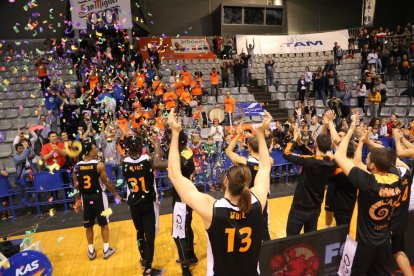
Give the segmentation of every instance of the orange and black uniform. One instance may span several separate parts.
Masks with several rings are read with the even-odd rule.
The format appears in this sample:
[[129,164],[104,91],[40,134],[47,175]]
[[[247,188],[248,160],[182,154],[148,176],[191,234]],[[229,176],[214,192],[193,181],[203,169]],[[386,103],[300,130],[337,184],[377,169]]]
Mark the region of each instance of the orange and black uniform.
[[150,269],[152,265],[154,250],[156,220],[155,209],[156,191],[154,185],[154,175],[152,167],[152,161],[148,155],[141,155],[137,160],[130,157],[124,159],[122,168],[124,178],[125,176],[127,187],[127,201],[135,228],[137,232],[137,242],[141,257],[145,262],[145,270]]
[[343,172],[341,168],[337,168],[334,173],[330,181],[326,195],[325,206],[325,210],[333,212],[335,219],[337,225],[350,224],[351,219],[354,208],[356,202],[357,194],[357,190],[350,182],[347,177]]
[[398,168],[400,172],[402,189],[401,195],[401,199],[394,207],[394,211],[392,215],[391,222],[392,234],[391,238],[392,246],[392,253],[394,254],[401,251],[405,252],[405,234],[407,227],[408,219],[409,203],[411,191],[413,180],[413,175],[411,171],[405,168]]
[[302,166],[302,172],[298,178],[298,182],[296,187],[292,204],[288,219],[287,228],[287,236],[299,234],[303,226],[305,233],[317,230],[317,223],[320,212],[322,202],[324,198],[325,187],[328,183],[330,177],[337,166],[335,162],[328,157],[315,155],[313,153],[307,146],[303,145],[300,147],[302,151],[302,155],[291,152],[293,145],[290,141],[286,147],[284,153],[284,158],[289,161],[298,165]]
[[105,186],[100,183],[100,175],[97,169],[97,166],[100,160],[92,160],[88,161],[82,161],[77,163],[74,168],[74,172],[76,176],[78,182],[79,194],[81,195],[83,208],[83,223],[85,228],[93,227],[96,219],[99,225],[103,226],[108,224],[108,218],[104,216],[101,216],[101,214],[104,210],[108,208],[108,200],[105,191]]
[[351,222],[350,229],[350,235],[358,242],[351,270],[351,275],[391,275],[391,270],[393,259],[390,246],[391,228],[391,217],[393,212],[394,206],[400,203],[402,190],[400,172],[395,168],[391,168],[387,175],[371,174],[357,167],[351,169],[348,177],[350,181],[358,190],[357,200]]

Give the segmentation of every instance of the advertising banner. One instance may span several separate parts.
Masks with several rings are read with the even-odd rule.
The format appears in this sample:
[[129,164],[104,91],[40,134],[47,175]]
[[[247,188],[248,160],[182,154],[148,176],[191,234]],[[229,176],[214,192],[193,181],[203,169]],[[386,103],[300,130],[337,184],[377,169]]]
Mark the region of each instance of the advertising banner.
[[263,242],[259,259],[261,275],[265,276],[282,275],[336,275],[340,264],[342,251],[347,235],[348,226],[341,226],[309,233],[303,235],[288,237],[286,238]]
[[47,276],[51,276],[53,271],[52,266],[50,261],[45,254],[38,251],[32,250],[25,250],[17,253],[8,259],[9,267],[5,268],[5,267],[0,268],[0,275],[13,275],[17,276],[32,275]]
[[158,52],[160,59],[172,60],[183,59],[216,59],[216,56],[211,50],[206,37],[185,37],[175,38],[166,37],[162,38],[156,37],[139,37],[139,45],[142,57],[146,59],[150,58],[154,52]]
[[243,109],[245,112],[245,116],[262,116],[264,115],[264,111],[262,106],[258,103],[237,103],[236,106]]
[[333,49],[335,41],[344,49],[347,49],[349,35],[347,30],[338,30],[338,31],[318,33],[291,35],[283,35],[279,36],[275,35],[236,35],[237,53],[246,52],[245,46],[246,40],[251,42],[254,38],[255,43],[254,54],[282,54],[297,53],[310,52],[329,51]]
[[74,29],[86,30],[119,29],[132,29],[133,24],[131,18],[131,10],[130,1],[118,0],[71,0],[71,4],[72,24]]
[[364,0],[363,9],[363,15],[362,22],[362,26],[373,26],[374,22],[375,8],[376,4],[376,0]]

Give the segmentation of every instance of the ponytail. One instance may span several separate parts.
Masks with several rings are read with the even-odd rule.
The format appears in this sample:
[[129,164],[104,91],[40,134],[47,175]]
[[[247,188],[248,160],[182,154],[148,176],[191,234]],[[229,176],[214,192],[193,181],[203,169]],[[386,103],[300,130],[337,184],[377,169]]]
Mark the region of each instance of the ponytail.
[[239,198],[237,206],[240,210],[242,212],[248,213],[251,207],[251,193],[249,187],[251,180],[251,173],[247,165],[243,164],[236,164],[227,170],[227,178],[229,182],[228,186],[230,193],[234,196],[239,196]]
[[239,203],[238,201],[238,206],[241,212],[247,213],[250,211],[251,205],[251,194],[249,188],[246,186],[245,185],[240,194]]

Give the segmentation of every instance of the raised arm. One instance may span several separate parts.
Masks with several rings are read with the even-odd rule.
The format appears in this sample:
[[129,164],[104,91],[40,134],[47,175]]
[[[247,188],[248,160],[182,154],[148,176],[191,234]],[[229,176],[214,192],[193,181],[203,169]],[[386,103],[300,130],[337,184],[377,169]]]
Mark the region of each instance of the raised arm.
[[335,114],[333,110],[328,110],[325,116],[327,116],[330,134],[334,143],[338,146],[341,141],[341,138],[336,130],[336,128],[334,124]]
[[256,175],[254,182],[254,187],[251,188],[251,190],[260,202],[263,210],[266,204],[267,195],[268,195],[270,187],[270,174],[273,161],[270,156],[267,147],[264,133],[265,129],[268,129],[272,119],[271,115],[265,110],[265,115],[262,124],[260,124],[256,130],[256,134],[258,142],[259,154],[259,169]]
[[347,133],[342,139],[342,140],[337,149],[334,156],[335,160],[338,165],[343,171],[346,176],[348,176],[351,170],[355,165],[352,160],[347,158],[347,151],[348,145],[356,127],[356,123],[358,119],[358,116],[354,116],[351,124],[350,128]]
[[242,164],[247,164],[247,160],[245,157],[241,156],[234,152],[233,151],[236,146],[239,139],[243,132],[243,128],[242,127],[243,123],[242,121],[238,127],[237,127],[236,131],[236,135],[230,142],[225,152],[229,159],[235,164],[239,163]]
[[199,192],[194,184],[187,178],[182,175],[181,168],[179,148],[179,134],[181,130],[181,117],[177,121],[175,118],[174,108],[172,108],[169,114],[168,123],[172,131],[171,145],[170,145],[168,161],[168,175],[182,201],[188,205],[198,213],[202,218],[206,229],[210,228],[213,214],[213,206],[215,199],[209,195]]
[[400,130],[398,129],[394,129],[393,132],[393,136],[395,141],[396,151],[398,157],[396,162],[396,166],[400,167],[404,167],[408,169],[408,167],[405,163],[398,159],[400,158],[413,157],[414,155],[414,148],[404,149],[403,148],[401,144],[401,139],[402,141],[403,136]]

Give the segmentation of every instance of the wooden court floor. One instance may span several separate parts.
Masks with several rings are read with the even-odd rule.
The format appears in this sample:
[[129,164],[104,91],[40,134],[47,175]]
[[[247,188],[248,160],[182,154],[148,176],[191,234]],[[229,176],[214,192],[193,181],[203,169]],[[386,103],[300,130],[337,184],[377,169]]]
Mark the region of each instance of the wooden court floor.
[[[95,226],[95,248],[98,254],[97,259],[91,262],[87,257],[87,245],[84,228],[80,227],[37,233],[35,235],[35,241],[42,241],[44,253],[49,257],[53,266],[53,275],[120,275],[124,276],[131,275],[142,275],[142,270],[138,265],[139,255],[136,244],[136,232],[131,220],[110,223],[110,245],[118,250],[109,260],[102,260],[102,241],[98,226]],[[156,237],[155,253],[153,266],[165,269],[165,275],[181,275],[181,268],[175,261],[178,257],[174,241],[171,236],[171,214],[160,216],[160,229]],[[285,229],[292,200],[292,196],[271,199],[269,202],[271,239],[285,237]],[[206,235],[202,221],[198,215],[194,213],[192,226],[194,230],[196,254],[200,263],[192,268],[193,275],[206,275],[206,250],[207,246]],[[322,211],[317,228],[321,229],[325,227],[325,212]]]

